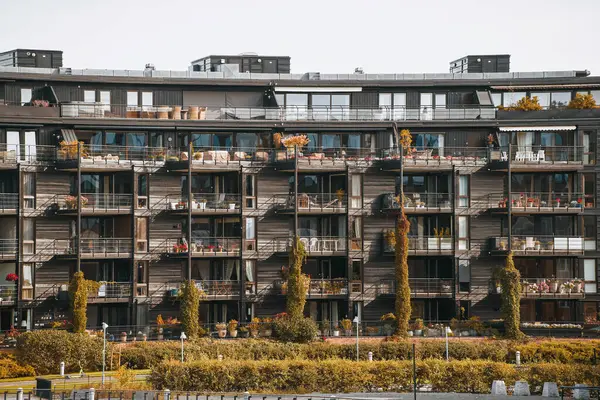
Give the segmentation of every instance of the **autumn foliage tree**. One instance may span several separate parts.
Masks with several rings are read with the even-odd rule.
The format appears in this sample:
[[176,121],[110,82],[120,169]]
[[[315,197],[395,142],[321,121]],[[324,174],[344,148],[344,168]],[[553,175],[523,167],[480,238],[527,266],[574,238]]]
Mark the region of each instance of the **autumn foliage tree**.
[[504,320],[505,332],[505,336],[509,339],[517,340],[523,338],[524,336],[520,329],[520,273],[514,264],[512,252],[509,252],[506,258],[505,266],[500,272],[500,279],[502,299],[501,304],[501,312]]

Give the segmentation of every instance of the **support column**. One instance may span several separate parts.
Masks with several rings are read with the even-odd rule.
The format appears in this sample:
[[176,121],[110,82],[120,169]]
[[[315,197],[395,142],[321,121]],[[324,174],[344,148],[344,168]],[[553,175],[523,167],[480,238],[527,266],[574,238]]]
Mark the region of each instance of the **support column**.
[[191,280],[192,254],[192,229],[191,225],[192,221],[192,162],[193,158],[192,149],[192,144],[191,139],[188,145],[188,160],[187,183],[187,211],[188,209],[187,218],[187,233],[186,233],[188,245],[187,260],[187,276],[188,284]]

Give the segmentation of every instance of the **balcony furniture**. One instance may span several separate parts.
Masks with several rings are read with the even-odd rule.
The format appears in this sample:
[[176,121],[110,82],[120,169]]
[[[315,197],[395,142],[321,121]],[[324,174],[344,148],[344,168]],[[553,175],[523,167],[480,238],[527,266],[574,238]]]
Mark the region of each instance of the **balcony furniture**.
[[12,162],[16,161],[16,151],[14,150],[10,150],[8,151],[1,151],[0,154],[0,161],[1,161],[8,162],[6,161]]

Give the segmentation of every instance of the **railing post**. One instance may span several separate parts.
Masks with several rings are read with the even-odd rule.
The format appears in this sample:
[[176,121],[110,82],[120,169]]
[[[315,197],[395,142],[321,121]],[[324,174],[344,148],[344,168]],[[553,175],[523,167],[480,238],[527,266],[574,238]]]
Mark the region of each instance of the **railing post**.
[[23,400],[23,388],[18,388],[17,391],[16,396],[16,400]]

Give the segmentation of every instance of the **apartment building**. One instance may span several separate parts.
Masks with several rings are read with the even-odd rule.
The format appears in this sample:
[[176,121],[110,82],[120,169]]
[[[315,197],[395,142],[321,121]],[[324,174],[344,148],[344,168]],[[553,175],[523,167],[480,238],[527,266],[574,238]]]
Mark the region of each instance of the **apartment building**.
[[[523,321],[581,321],[598,316],[597,151],[600,109],[574,110],[565,107],[577,93],[592,94],[600,103],[600,78],[581,71],[519,73],[505,72],[418,74],[290,74],[289,57],[244,56],[197,62],[186,71],[160,71],[149,65],[141,71],[3,66],[0,75],[0,330],[16,325],[35,330],[69,318],[67,284],[76,270],[103,284],[89,297],[88,326],[97,328],[103,321],[112,326],[153,324],[157,316],[178,316],[178,287],[190,278],[208,295],[201,305],[201,321],[208,323],[264,317],[284,311],[286,287],[284,279],[292,236],[297,232],[309,253],[304,272],[312,276],[305,313],[318,321],[358,317],[363,321],[375,321],[394,308],[394,255],[389,243],[402,200],[411,223],[409,261],[413,316],[440,322],[460,315],[499,318],[500,301],[494,274],[511,248],[524,281],[521,306]],[[496,107],[513,104],[524,96],[538,96],[543,111],[502,111]],[[302,149],[286,148],[279,139],[304,133],[310,141]],[[410,129],[413,143],[411,152],[398,151],[397,131]]]

